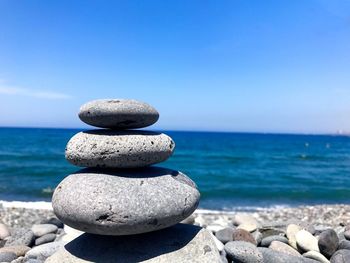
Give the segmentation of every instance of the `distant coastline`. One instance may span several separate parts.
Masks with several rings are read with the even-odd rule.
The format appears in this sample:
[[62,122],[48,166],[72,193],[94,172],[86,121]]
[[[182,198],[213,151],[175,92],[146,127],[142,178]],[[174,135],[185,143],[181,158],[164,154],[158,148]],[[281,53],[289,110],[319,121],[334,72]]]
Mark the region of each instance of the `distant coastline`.
[[[199,130],[193,129],[195,130],[185,129],[159,129],[155,128],[154,131],[161,132],[175,132],[198,133],[207,133],[230,134],[245,134],[250,135],[248,134],[255,135],[289,135],[294,136],[292,135],[299,136],[343,136],[347,137],[350,136],[350,131],[321,132],[276,132],[270,131],[266,132],[262,131],[237,131],[215,130]],[[0,129],[36,129],[40,130],[44,129],[61,130],[72,130],[77,131],[88,130],[95,129],[92,127],[83,126],[81,127],[51,127],[29,126],[0,126]]]

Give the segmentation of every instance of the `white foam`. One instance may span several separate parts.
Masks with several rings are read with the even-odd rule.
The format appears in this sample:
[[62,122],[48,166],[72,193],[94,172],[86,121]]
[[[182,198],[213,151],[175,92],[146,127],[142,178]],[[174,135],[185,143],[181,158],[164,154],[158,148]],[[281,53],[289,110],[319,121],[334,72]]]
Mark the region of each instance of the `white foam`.
[[[264,207],[252,206],[238,206],[229,208],[225,208],[222,210],[201,209],[197,209],[194,213],[201,214],[234,214],[238,212],[249,212],[270,211],[279,210],[291,207],[287,205],[275,205],[273,206]],[[3,207],[8,208],[20,208],[33,209],[52,210],[52,206],[51,202],[39,201],[30,202],[18,201],[6,201],[0,200],[0,206],[2,205]]]
[[238,212],[260,212],[273,211],[285,209],[292,207],[289,205],[273,205],[271,206],[264,207],[256,206],[239,206],[228,208],[224,207],[223,210],[200,209],[196,209],[195,213],[200,214],[235,214]]
[[6,208],[20,208],[33,209],[48,210],[52,210],[52,206],[51,202],[39,201],[32,202],[16,201],[4,201],[0,200],[0,205],[1,205]]

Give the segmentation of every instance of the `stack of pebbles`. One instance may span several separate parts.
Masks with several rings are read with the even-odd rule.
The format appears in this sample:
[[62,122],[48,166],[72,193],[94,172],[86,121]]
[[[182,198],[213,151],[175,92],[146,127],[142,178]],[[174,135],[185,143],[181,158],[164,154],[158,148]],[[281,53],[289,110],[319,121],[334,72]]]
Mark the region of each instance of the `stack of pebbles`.
[[207,231],[191,225],[177,224],[191,215],[198,206],[200,195],[194,182],[181,172],[165,168],[149,166],[166,160],[172,155],[175,145],[170,137],[161,133],[134,129],[150,126],[158,120],[160,114],[151,106],[140,101],[121,99],[108,99],[88,102],[81,107],[79,116],[82,121],[93,126],[105,128],[81,132],[72,137],[66,148],[66,159],[74,165],[87,167],[65,178],[57,187],[53,195],[52,204],[56,215],[65,224],[86,233],[67,244],[63,250],[58,252],[48,259],[48,262],[147,262],[183,262],[219,262],[217,250]]

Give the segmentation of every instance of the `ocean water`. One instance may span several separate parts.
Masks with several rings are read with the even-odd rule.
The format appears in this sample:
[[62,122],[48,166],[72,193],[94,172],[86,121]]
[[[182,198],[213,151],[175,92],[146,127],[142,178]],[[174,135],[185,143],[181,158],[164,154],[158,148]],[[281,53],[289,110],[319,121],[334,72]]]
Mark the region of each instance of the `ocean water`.
[[[249,210],[261,207],[290,206],[305,204],[317,204],[350,203],[350,137],[340,136],[292,135],[228,133],[194,132],[184,132],[164,131],[173,138],[176,144],[174,155],[167,161],[158,165],[182,171],[194,180],[197,184],[201,193],[201,199],[200,208],[222,210]],[[50,201],[53,189],[65,176],[80,169],[68,163],[64,158],[64,151],[67,141],[80,130],[66,129],[0,128],[0,200],[33,201]]]

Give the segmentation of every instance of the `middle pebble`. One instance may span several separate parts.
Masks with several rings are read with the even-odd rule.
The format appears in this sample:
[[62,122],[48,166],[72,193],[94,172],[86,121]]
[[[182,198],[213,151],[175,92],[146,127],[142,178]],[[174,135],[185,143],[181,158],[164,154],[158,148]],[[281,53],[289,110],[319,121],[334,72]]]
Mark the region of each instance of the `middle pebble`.
[[162,133],[151,132],[147,131],[124,131],[102,130],[91,130],[78,133],[72,137],[68,143],[66,149],[66,159],[73,164],[78,166],[91,167],[122,168],[136,168],[150,165],[164,161],[172,155],[175,145],[174,141],[168,136]]

